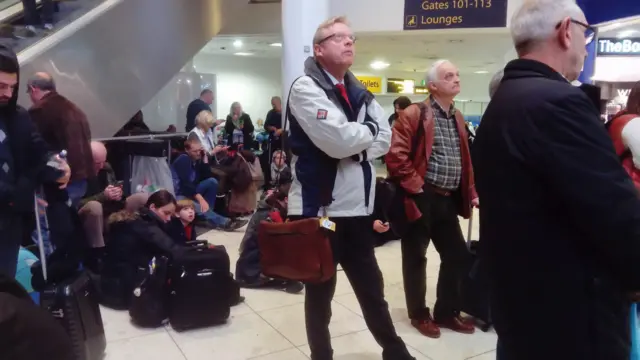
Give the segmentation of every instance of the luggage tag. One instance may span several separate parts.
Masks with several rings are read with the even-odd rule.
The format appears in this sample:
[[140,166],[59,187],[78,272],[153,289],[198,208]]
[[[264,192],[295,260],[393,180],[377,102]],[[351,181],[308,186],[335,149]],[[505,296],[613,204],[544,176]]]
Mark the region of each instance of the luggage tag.
[[334,232],[335,232],[336,226],[336,224],[330,220],[329,219],[328,217],[324,216],[319,219],[320,225],[321,227],[331,231]]

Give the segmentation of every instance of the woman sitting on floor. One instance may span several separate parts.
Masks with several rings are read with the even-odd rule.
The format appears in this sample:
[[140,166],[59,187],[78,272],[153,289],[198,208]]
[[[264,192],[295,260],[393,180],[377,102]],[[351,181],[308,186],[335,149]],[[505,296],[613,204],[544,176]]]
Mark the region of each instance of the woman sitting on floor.
[[267,192],[259,204],[256,212],[252,217],[240,246],[240,256],[236,264],[236,270],[235,275],[237,280],[241,287],[251,288],[279,289],[291,293],[300,293],[304,288],[303,284],[297,281],[281,280],[268,277],[263,274],[260,265],[260,252],[258,240],[258,230],[260,222],[265,220],[279,222],[286,218],[286,200],[292,179],[291,172],[287,169],[280,174],[280,184],[276,190]]
[[101,283],[103,303],[108,306],[119,309],[127,309],[130,302],[132,292],[138,282],[144,277],[150,261],[157,256],[165,256],[171,259],[183,255],[186,248],[173,240],[167,232],[167,226],[174,216],[176,205],[176,201],[173,195],[166,190],[159,190],[150,195],[146,205],[136,213],[122,211],[112,214],[109,218],[109,231]]

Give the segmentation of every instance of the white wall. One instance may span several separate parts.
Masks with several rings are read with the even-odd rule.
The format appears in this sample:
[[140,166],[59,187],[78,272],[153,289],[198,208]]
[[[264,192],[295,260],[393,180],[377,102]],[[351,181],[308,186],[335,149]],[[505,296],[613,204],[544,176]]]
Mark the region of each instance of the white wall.
[[194,66],[199,73],[208,73],[215,74],[217,81],[215,98],[217,111],[217,118],[225,119],[229,112],[231,104],[235,101],[242,103],[245,112],[249,114],[255,124],[258,118],[265,119],[266,114],[271,108],[270,101],[271,97],[281,95],[281,70],[280,59],[260,59],[248,57],[232,56],[215,56],[198,54],[194,59]]
[[[210,73],[216,75],[216,105],[218,118],[226,118],[231,104],[235,101],[239,101],[255,123],[260,118],[264,119],[271,107],[270,98],[276,95],[281,95],[281,76],[280,59],[265,59],[246,57],[213,55],[197,55],[194,59],[194,65],[198,73]],[[463,75],[462,82],[462,91],[458,98],[461,109],[468,115],[480,115],[483,110],[482,102],[488,101],[488,84],[491,74],[481,75]],[[382,76],[386,85],[386,76],[408,79],[414,79],[418,85],[424,75],[420,73],[404,72],[398,72],[386,74],[380,73],[365,73],[356,71],[356,75],[363,75]],[[392,109],[392,102],[399,94],[382,94],[377,96],[378,100],[390,115]],[[415,101],[423,100],[423,95],[413,95],[409,97]],[[469,101],[464,103],[464,108],[462,100]]]

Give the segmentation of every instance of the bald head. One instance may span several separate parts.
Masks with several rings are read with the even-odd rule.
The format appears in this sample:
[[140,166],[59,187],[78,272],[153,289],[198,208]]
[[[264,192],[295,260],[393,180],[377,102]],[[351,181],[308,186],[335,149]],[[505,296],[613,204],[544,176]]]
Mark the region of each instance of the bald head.
[[55,83],[52,76],[45,72],[38,72],[28,79],[27,86],[27,90],[34,104],[38,102],[45,96],[51,92],[56,90]]
[[104,168],[107,158],[107,150],[104,144],[96,141],[92,141],[91,146],[94,164],[94,170],[96,174]]

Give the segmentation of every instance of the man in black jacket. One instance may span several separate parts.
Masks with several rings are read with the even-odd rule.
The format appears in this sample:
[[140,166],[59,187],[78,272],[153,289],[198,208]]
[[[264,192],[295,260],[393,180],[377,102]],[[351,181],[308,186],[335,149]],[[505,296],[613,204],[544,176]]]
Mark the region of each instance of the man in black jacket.
[[210,106],[213,102],[214,98],[213,91],[209,89],[204,89],[201,93],[199,98],[194,100],[188,105],[186,117],[186,122],[185,131],[190,132],[196,125],[195,117],[202,111],[207,111],[212,112]]
[[[34,192],[41,184],[58,182],[62,188],[67,185],[71,171],[66,163],[59,159],[55,160],[49,152],[45,143],[35,129],[26,110],[17,105],[19,86],[19,65],[15,52],[0,44],[0,235],[0,272],[10,277],[15,275],[19,247],[27,228],[26,224],[34,214]],[[48,162],[60,168],[47,166]]]
[[480,215],[480,259],[486,262],[491,281],[492,315],[499,338],[498,357],[502,360],[562,359],[625,360],[629,358],[629,293],[640,290],[640,199],[630,179],[623,169],[600,119],[598,110],[580,89],[571,85],[580,73],[586,54],[585,43],[592,39],[595,30],[587,24],[583,13],[573,0],[540,0],[525,3],[515,14],[511,22],[511,32],[519,58],[506,65],[503,79],[484,115],[472,151],[477,191],[481,200]]

